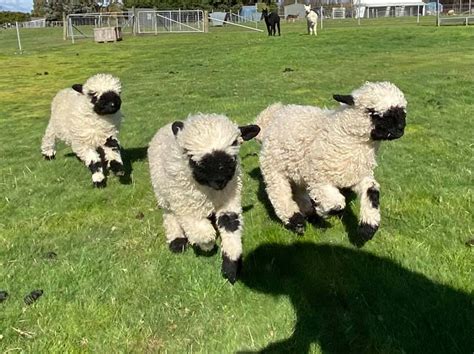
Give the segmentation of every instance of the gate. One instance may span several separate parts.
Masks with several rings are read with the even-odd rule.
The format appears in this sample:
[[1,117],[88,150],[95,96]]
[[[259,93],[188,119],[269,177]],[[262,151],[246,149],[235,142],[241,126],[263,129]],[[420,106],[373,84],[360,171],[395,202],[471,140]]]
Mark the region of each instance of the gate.
[[176,32],[204,32],[203,14],[203,10],[172,10],[166,11],[146,10],[146,11],[137,11],[137,32],[140,34],[152,34]]

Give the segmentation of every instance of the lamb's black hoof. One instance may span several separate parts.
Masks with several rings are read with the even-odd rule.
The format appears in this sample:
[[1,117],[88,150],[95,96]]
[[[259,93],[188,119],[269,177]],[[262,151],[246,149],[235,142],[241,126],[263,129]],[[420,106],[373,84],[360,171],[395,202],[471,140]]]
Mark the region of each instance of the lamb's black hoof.
[[51,161],[49,160],[53,160],[55,159],[55,155],[53,154],[54,155],[50,155],[42,154],[43,158],[46,160]]
[[105,188],[106,186],[106,181],[104,178],[104,180],[96,182],[93,182],[94,187],[99,188]]
[[237,278],[241,271],[242,267],[242,257],[237,260],[232,260],[224,253],[223,252],[222,259],[222,269],[221,267],[222,275],[232,284],[236,283]]
[[182,253],[186,249],[188,242],[187,238],[177,238],[175,239],[169,243],[169,248],[171,252],[176,253]]
[[371,225],[367,223],[360,223],[358,229],[358,235],[361,241],[364,243],[372,239],[378,229],[378,225]]
[[331,225],[327,220],[315,213],[312,214],[306,217],[308,223],[309,223],[314,227],[318,228],[325,229],[329,228]]
[[215,243],[212,248],[208,249],[203,249],[201,248],[197,245],[193,245],[193,249],[196,256],[201,257],[210,257],[216,254],[218,249],[217,245]]
[[289,221],[285,226],[287,229],[297,234],[298,235],[303,235],[305,230],[305,217],[300,213],[295,213],[289,220]]
[[333,216],[342,217],[344,210],[344,208],[340,206],[338,206],[330,210],[329,211],[327,215],[329,216]]
[[0,303],[4,301],[8,298],[8,292],[4,291],[0,291]]

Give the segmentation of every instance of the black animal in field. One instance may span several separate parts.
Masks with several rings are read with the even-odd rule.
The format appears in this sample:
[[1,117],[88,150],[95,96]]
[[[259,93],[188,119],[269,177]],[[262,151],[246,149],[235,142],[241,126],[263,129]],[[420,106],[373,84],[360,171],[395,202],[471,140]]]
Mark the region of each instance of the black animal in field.
[[276,34],[276,28],[278,29],[278,33],[279,37],[281,35],[280,30],[280,18],[278,14],[274,12],[269,13],[268,9],[263,9],[262,12],[262,16],[264,19],[267,27],[268,35],[271,36],[275,36]]

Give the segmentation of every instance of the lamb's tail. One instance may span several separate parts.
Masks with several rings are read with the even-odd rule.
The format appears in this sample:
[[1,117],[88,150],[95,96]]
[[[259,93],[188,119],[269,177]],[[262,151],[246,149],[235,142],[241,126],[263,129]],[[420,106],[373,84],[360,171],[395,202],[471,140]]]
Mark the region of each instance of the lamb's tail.
[[261,143],[264,139],[267,128],[269,127],[275,116],[275,113],[283,107],[283,103],[275,103],[269,106],[259,114],[255,122],[255,124],[259,126],[260,127],[260,131],[258,135],[257,135],[255,139]]

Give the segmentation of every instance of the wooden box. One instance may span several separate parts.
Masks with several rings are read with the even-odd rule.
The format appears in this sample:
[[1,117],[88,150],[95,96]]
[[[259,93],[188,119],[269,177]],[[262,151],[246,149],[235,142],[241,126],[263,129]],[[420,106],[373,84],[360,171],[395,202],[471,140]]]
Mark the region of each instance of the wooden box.
[[102,28],[94,28],[94,41],[97,42],[113,42],[117,41],[122,40],[121,29],[120,27],[104,27]]

